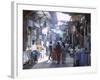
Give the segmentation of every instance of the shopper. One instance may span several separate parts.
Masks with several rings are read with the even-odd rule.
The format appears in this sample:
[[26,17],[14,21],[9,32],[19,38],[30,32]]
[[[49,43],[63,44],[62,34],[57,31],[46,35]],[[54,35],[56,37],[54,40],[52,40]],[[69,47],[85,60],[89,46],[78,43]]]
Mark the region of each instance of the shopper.
[[57,60],[57,64],[60,64],[61,58],[61,46],[59,42],[57,42],[56,49]]

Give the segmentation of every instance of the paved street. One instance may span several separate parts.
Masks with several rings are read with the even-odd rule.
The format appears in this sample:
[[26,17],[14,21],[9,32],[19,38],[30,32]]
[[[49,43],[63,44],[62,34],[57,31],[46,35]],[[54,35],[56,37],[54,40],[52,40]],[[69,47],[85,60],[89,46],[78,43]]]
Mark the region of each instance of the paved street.
[[47,56],[46,58],[43,58],[45,59],[41,61],[37,64],[33,65],[32,69],[33,67],[33,69],[44,68],[51,68],[64,67],[72,67],[74,63],[73,57],[72,59],[69,55],[66,57],[66,64],[60,64],[52,63],[52,61],[48,61],[48,60]]

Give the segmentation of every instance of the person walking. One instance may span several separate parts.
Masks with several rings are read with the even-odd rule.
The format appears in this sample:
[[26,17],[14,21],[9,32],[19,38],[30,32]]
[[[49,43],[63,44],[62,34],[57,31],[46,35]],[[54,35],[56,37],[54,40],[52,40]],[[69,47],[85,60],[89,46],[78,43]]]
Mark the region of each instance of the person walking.
[[60,64],[61,58],[61,46],[59,42],[57,42],[56,49],[57,60],[57,64]]
[[62,53],[61,58],[62,60],[62,64],[65,64],[66,58],[66,49],[65,44],[66,43],[62,42]]
[[48,60],[50,60],[52,53],[52,41],[50,41],[49,46],[49,55]]

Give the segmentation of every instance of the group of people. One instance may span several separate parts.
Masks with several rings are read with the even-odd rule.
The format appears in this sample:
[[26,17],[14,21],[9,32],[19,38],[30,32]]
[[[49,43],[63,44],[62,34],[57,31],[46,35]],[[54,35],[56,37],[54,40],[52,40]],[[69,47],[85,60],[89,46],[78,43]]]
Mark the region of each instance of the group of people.
[[90,65],[90,53],[89,55],[90,52],[85,48],[79,46],[81,45],[75,46],[74,47],[70,44],[67,44],[69,43],[62,41],[64,40],[61,40],[57,41],[51,41],[49,42],[47,52],[46,49],[44,49],[40,52],[36,50],[33,50],[32,52],[34,59],[34,61],[38,61],[38,58],[45,58],[43,57],[47,54],[45,53],[49,53],[48,56],[48,61],[53,62],[51,63],[62,64],[67,64],[67,57],[69,57],[73,58],[74,61],[73,62],[74,66],[85,66]]
[[90,59],[90,55],[91,57],[90,52],[87,51],[87,48],[78,48],[75,50],[74,57],[74,66],[88,66],[91,64],[90,61],[91,63]]
[[58,41],[54,43],[51,41],[50,40],[49,49],[49,55],[48,60],[52,60],[53,63],[61,64],[59,63],[65,64],[66,63],[66,59],[67,47],[65,43],[66,42],[60,41]]
[[61,64],[66,64],[66,60],[67,56],[68,55],[74,59],[74,63],[73,61],[74,66],[86,66],[90,65],[90,53],[89,55],[90,51],[89,53],[86,48],[81,47],[77,46],[79,47],[76,46],[75,48],[70,48],[72,47],[68,44],[62,41],[58,41],[54,43],[51,41],[50,40],[49,49],[49,54],[50,52],[48,59],[49,60],[53,61],[51,62],[54,63],[59,64],[63,63]]

